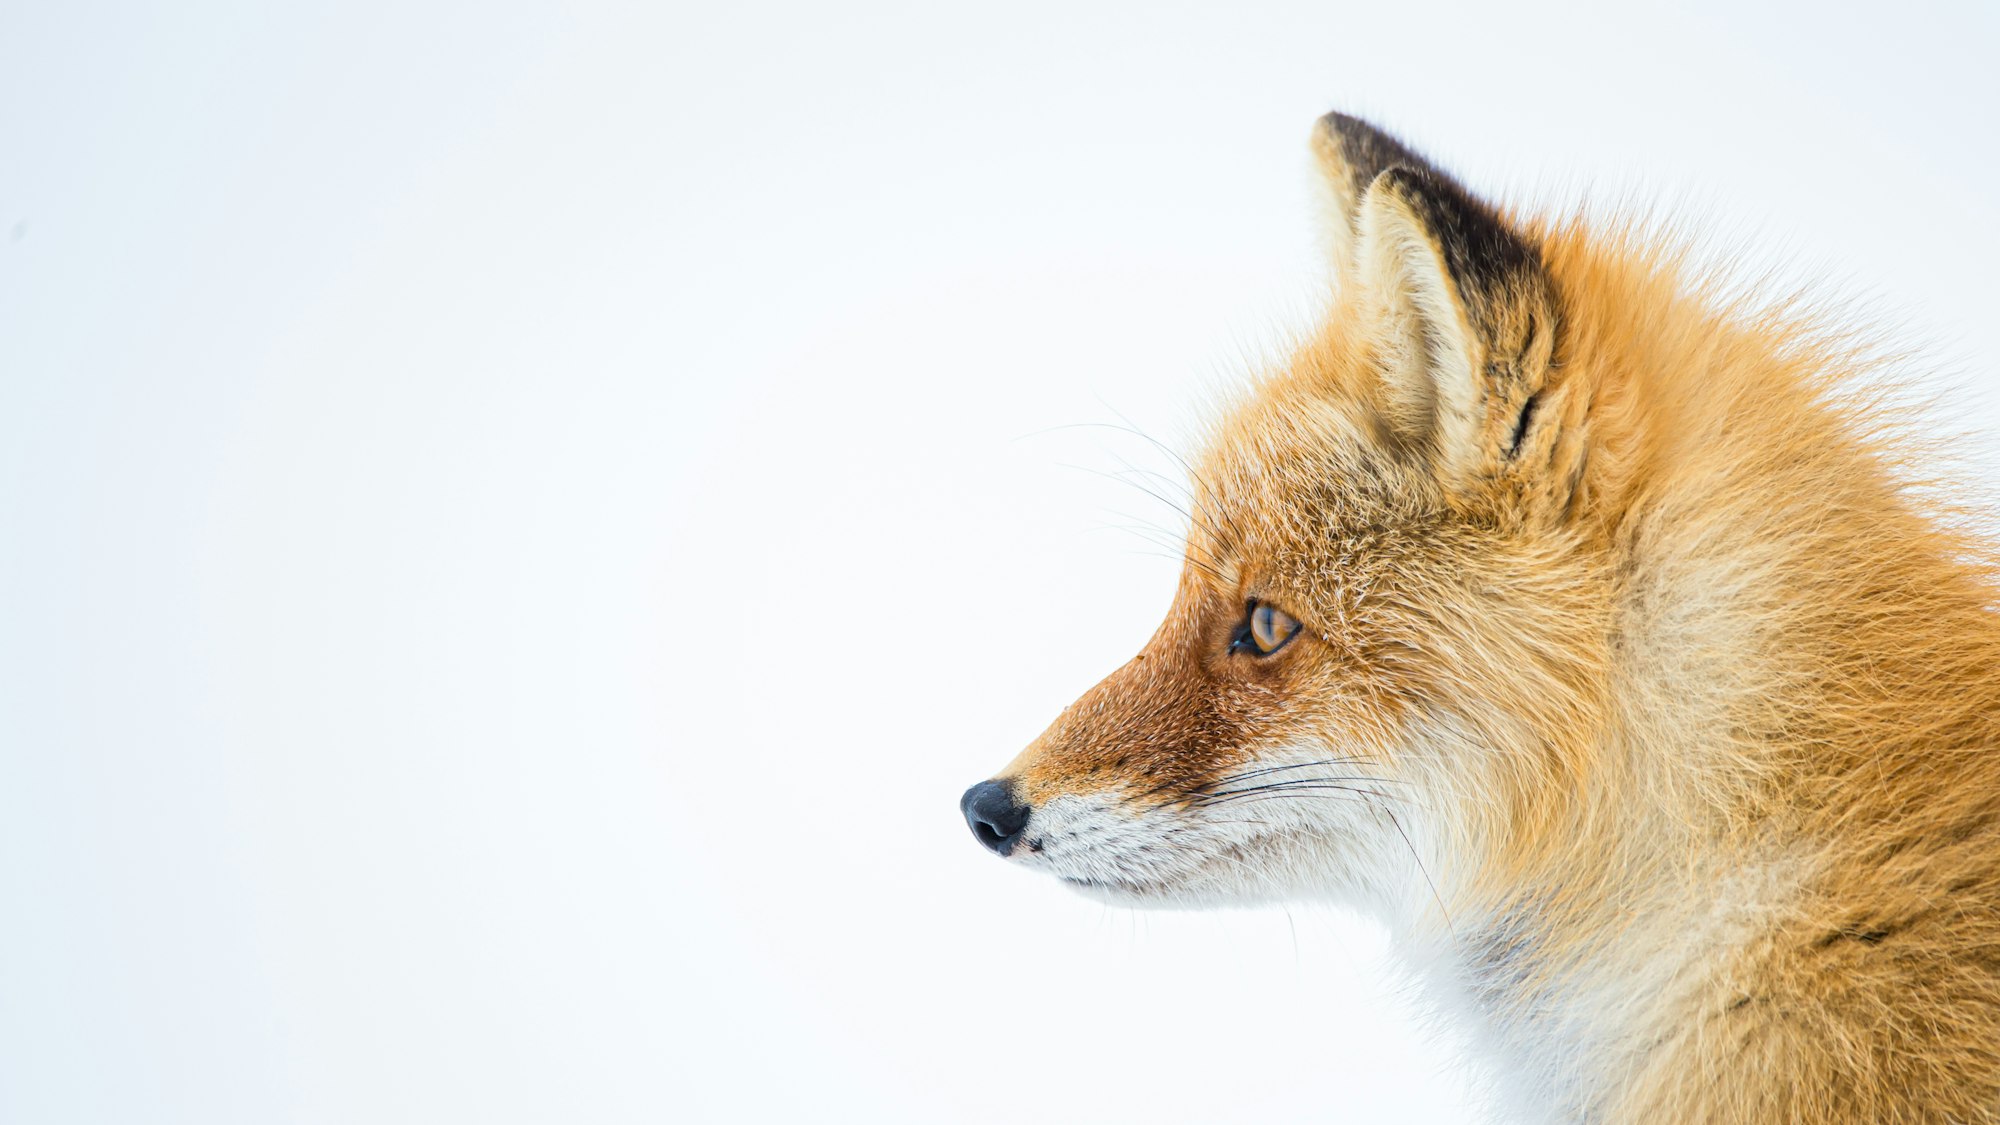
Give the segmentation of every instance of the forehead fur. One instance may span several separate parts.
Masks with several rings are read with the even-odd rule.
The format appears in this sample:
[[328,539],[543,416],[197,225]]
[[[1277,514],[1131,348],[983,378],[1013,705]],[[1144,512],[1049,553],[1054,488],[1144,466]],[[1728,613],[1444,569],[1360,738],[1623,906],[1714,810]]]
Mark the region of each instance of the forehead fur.
[[1285,367],[1267,376],[1222,412],[1194,466],[1194,508],[1188,551],[1191,562],[1208,562],[1229,595],[1278,599],[1290,593],[1298,615],[1311,618],[1324,597],[1399,554],[1398,545],[1436,524],[1444,501],[1428,477],[1399,453],[1385,432],[1379,405],[1371,389],[1372,363],[1363,347],[1343,332],[1338,312],[1321,335],[1300,348]]

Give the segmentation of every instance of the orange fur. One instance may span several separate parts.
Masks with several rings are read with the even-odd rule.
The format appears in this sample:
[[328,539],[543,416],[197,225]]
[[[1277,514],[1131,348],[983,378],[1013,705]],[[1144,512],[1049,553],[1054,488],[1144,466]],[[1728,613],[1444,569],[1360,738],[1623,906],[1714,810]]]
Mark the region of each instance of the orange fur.
[[[1642,232],[1499,214],[1365,123],[1330,114],[1314,141],[1330,187],[1342,286],[1324,327],[1223,417],[1196,468],[1186,570],[1169,618],[1139,657],[1081,698],[1002,775],[1032,812],[1019,858],[1124,902],[1334,895],[1376,906],[1489,1044],[1514,1109],[1536,1119],[1623,1122],[2000,1121],[2000,618],[1994,614],[1994,551],[1921,486],[1923,449],[1895,436],[1840,336],[1730,301]],[[1297,641],[1264,658],[1228,648],[1248,599],[1276,604],[1305,625]],[[1209,813],[1255,807],[1248,829]],[[1274,777],[1318,784],[1251,791]]]

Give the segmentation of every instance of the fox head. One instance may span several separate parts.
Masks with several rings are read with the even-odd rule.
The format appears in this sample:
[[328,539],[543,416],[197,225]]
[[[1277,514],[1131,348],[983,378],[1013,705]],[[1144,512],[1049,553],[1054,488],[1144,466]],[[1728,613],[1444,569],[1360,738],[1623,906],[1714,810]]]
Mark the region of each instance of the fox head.
[[[1002,772],[965,793],[961,807],[977,838],[999,855],[1118,902],[1170,904],[1354,895],[1445,905],[1426,858],[1450,851],[1500,862],[1536,847],[1581,784],[1606,691],[1607,501],[1622,458],[1601,444],[1597,374],[1578,362],[1563,291],[1540,238],[1368,123],[1335,113],[1319,121],[1311,143],[1330,192],[1337,287],[1333,312],[1293,357],[1224,415],[1193,465],[1191,520],[1179,588],[1162,624],[1139,653],[1076,701]],[[1473,878],[1492,864],[1452,868]]]

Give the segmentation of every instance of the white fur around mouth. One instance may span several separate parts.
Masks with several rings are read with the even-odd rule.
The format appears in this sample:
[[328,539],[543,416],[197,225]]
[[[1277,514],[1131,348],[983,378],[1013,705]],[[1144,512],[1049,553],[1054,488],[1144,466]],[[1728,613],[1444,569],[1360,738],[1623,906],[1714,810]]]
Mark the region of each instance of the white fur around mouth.
[[[1336,799],[1321,791],[1359,780],[1346,776],[1345,759],[1332,759],[1322,746],[1301,746],[1290,752],[1270,753],[1242,778],[1255,780],[1255,786],[1223,790],[1221,799],[1155,805],[1147,794],[1117,789],[1055,797],[1034,808],[1012,861],[1054,876],[1084,895],[1122,905],[1191,906],[1229,902],[1246,905],[1309,894],[1313,896],[1354,890],[1351,870],[1357,859],[1380,854],[1398,858],[1412,846],[1372,786],[1357,789],[1352,799]],[[1257,794],[1255,807],[1228,802],[1238,794]],[[1338,776],[1321,774],[1338,765]]]
[[1049,873],[1081,894],[1119,905],[1191,905],[1260,896],[1244,894],[1244,873],[1254,874],[1256,852],[1278,845],[1280,833],[1246,833],[1241,827],[1206,824],[1162,810],[1139,810],[1111,795],[1060,798],[1036,811],[1028,836],[1014,858],[1032,869]]
[[1060,796],[1033,811],[1020,858],[1030,866],[1049,872],[1073,884],[1098,886],[1115,884],[1137,888],[1156,881],[1187,861],[1180,848],[1165,846],[1172,837],[1164,822],[1129,805],[1120,794],[1104,793],[1087,796]]

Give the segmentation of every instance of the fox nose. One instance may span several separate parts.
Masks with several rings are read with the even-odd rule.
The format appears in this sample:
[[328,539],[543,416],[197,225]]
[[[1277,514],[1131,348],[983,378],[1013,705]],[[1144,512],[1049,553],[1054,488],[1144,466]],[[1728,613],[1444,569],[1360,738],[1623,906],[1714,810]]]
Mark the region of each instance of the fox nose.
[[1030,807],[1017,801],[1010,782],[986,781],[970,787],[961,798],[961,809],[976,838],[989,849],[1004,857],[1010,854],[1025,828],[1031,811]]

